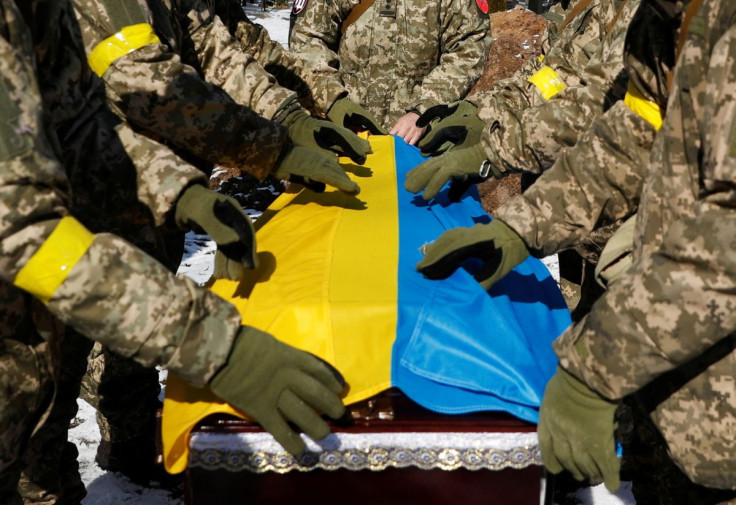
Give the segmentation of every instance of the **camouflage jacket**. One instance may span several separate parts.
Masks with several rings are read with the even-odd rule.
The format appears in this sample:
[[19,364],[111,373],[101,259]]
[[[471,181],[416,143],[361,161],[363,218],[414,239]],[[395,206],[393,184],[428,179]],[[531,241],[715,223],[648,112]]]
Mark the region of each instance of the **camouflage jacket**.
[[[98,190],[108,190],[101,197],[114,195],[114,187],[99,188],[100,181],[85,182],[85,175],[99,160],[83,156],[86,146],[96,146],[101,137],[118,135],[113,121],[107,129],[85,130],[85,126],[103,114],[104,95],[90,74],[71,4],[64,0],[38,0],[21,5],[22,15],[11,0],[0,0],[0,38],[0,108],[2,131],[0,146],[0,281],[34,294],[52,314],[90,338],[145,365],[163,364],[195,384],[204,384],[225,361],[241,321],[236,309],[216,296],[197,287],[192,281],[175,277],[163,265],[118,236],[101,229],[87,230],[102,225],[105,216],[113,222],[115,208],[88,209],[97,215],[70,214],[70,209],[85,207],[78,202]],[[66,140],[75,142],[75,148],[67,147]]]
[[491,40],[489,16],[481,12],[473,0],[411,0],[376,2],[341,34],[342,23],[357,4],[357,0],[340,0],[330,1],[312,0],[299,12],[290,36],[290,49],[346,90],[352,100],[367,108],[387,128],[408,111],[424,112],[430,106],[459,100],[465,96],[482,73]]
[[574,145],[595,119],[600,116],[625,94],[627,81],[623,61],[623,52],[626,30],[640,0],[595,0],[588,2],[582,0],[569,7],[566,17],[560,25],[551,25],[546,32],[543,41],[543,53],[539,59],[532,59],[512,77],[498,82],[489,89],[473,96],[468,100],[479,106],[479,116],[488,126],[480,139],[488,159],[500,172],[513,171],[542,172],[551,166],[564,148]]
[[733,435],[736,424],[736,264],[736,135],[736,4],[727,0],[708,0],[682,29],[686,36],[668,92],[668,66],[677,45],[677,31],[662,25],[666,19],[680,19],[681,3],[645,0],[632,25],[627,44],[627,63],[637,87],[667,109],[666,117],[653,146],[637,214],[632,267],[596,302],[590,314],[560,337],[554,346],[563,366],[608,399],[617,399],[635,392],[653,404],[652,417],[664,436],[671,457],[694,482],[714,488],[736,489],[736,442]]
[[[656,130],[652,123],[630,108],[624,100],[619,100],[592,122],[580,133],[574,146],[562,150],[554,164],[522,195],[513,198],[497,211],[498,216],[520,234],[532,252],[541,257],[575,247],[588,261],[595,262],[611,231],[622,221],[636,212],[647,170],[647,160],[652,147]],[[629,62],[623,70],[644,102],[657,100],[653,92],[661,75],[654,76],[643,63],[649,60],[649,49],[643,46],[627,56]],[[661,66],[671,68],[674,62],[665,62]],[[626,4],[618,20],[626,14]],[[592,85],[591,90],[601,89]],[[550,102],[558,100],[556,95]]]
[[[286,127],[260,117],[256,112],[272,114],[295,98],[295,93],[280,87],[251,56],[242,51],[240,43],[232,37],[225,26],[199,1],[183,2],[171,7],[158,0],[150,0],[151,11],[144,0],[138,0],[138,9],[130,8],[124,15],[114,1],[96,0],[74,0],[75,9],[91,64],[98,60],[104,61],[98,71],[105,82],[109,101],[131,124],[180,151],[212,163],[243,169],[261,179],[273,170],[287,140]],[[158,38],[116,58],[96,58],[114,34],[151,25],[155,27]]]
[[[208,4],[215,4],[211,8],[227,27],[232,35],[239,41],[244,52],[252,55],[255,60],[285,88],[296,91],[303,106],[318,115],[324,116],[337,99],[345,94],[344,87],[332,79],[330,75],[312,67],[296,55],[284,49],[281,44],[272,40],[267,30],[249,19],[238,1],[232,0],[207,0]],[[263,112],[262,116],[273,119],[275,115]],[[252,108],[259,110],[257,106]]]

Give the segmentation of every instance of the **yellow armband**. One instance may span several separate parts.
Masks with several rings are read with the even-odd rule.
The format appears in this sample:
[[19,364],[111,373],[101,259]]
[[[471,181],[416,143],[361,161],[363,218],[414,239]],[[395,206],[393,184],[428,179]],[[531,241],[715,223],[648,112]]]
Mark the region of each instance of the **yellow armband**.
[[661,128],[663,121],[660,108],[656,103],[645,98],[641,92],[630,81],[627,92],[624,98],[624,102],[627,107],[636,114],[641,117],[653,126],[657,131]]
[[146,23],[142,23],[125,27],[118,32],[99,43],[90,53],[88,57],[88,63],[91,68],[98,76],[102,77],[112,63],[117,59],[150,44],[159,44],[160,40],[154,32],[152,26]]
[[94,235],[75,219],[71,217],[63,217],[48,238],[16,275],[13,284],[18,287],[28,292],[43,302],[47,302],[66,279],[70,272],[87,251],[94,240]]
[[545,65],[527,80],[536,87],[544,99],[548,100],[566,88],[566,86],[558,74],[550,67]]

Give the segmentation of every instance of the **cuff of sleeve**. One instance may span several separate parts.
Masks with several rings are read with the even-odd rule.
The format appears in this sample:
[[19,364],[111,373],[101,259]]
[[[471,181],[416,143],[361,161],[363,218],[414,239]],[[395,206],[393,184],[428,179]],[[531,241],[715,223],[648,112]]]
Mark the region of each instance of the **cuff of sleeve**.
[[[586,327],[587,316],[582,321],[569,327],[553,344],[553,348],[559,359],[559,365],[568,372],[605,398],[612,401],[618,400],[624,396],[608,386],[601,376],[596,373],[596,368],[606,368],[605,364],[599,362],[596,366],[592,366],[595,362],[588,348],[586,340],[590,337],[590,331]],[[601,338],[599,335],[592,338]]]
[[258,134],[250,141],[240,146],[239,158],[233,161],[233,166],[245,171],[260,180],[265,179],[276,167],[280,156],[288,142],[288,128],[273,121],[263,119]]
[[406,112],[416,112],[421,115],[422,114],[432,107],[440,104],[434,100],[426,98],[428,99],[421,99],[412,103],[406,107]]
[[526,245],[532,256],[539,257],[543,257],[556,252],[556,250],[547,251],[541,247],[545,244],[538,240],[539,230],[534,210],[529,202],[525,199],[523,195],[518,195],[513,197],[498,209],[497,208],[496,217],[505,223],[519,235]]
[[[200,387],[208,383],[217,372],[227,361],[235,338],[241,325],[241,318],[237,310],[234,306],[210,292],[206,292],[200,296],[201,304],[192,307],[190,315],[190,322],[183,337],[165,365],[168,369],[173,371],[180,377],[195,386]],[[190,289],[200,289],[195,286],[188,285]]]
[[320,78],[312,88],[313,112],[318,115],[325,117],[330,109],[337,100],[347,95],[348,93],[344,86],[340,82],[327,78]]
[[[195,185],[202,185],[206,186],[208,183],[207,177],[199,170],[192,166],[183,162],[178,171],[171,170],[159,179],[160,185],[156,187],[156,191],[149,195],[151,200],[148,206],[151,210],[156,224],[158,226],[173,222],[173,215],[179,198],[186,188]],[[142,202],[147,200],[141,198]]]
[[265,118],[275,121],[279,121],[278,117],[283,111],[288,110],[292,107],[299,106],[297,98],[297,94],[290,90],[278,86],[274,86],[266,92],[265,92],[254,110],[259,115]]

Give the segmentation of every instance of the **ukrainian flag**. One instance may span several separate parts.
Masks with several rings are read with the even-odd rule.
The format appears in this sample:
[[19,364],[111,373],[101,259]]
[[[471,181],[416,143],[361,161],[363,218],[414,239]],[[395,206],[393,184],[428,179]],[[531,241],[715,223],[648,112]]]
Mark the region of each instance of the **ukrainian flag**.
[[[417,149],[392,136],[370,136],[373,152],[364,166],[342,164],[363,190],[356,198],[334,190],[319,194],[306,190],[291,189],[278,198],[256,223],[260,267],[242,281],[216,280],[210,289],[239,308],[244,323],[268,332],[286,342],[331,362],[344,376],[349,387],[344,402],[349,405],[396,386],[417,403],[437,412],[505,411],[527,421],[536,422],[545,384],[555,371],[557,361],[550,344],[570,323],[570,316],[556,284],[542,263],[530,257],[487,293],[472,277],[472,263],[441,282],[426,279],[414,269],[421,257],[420,246],[437,238],[444,230],[491,220],[482,209],[476,192],[470,192],[458,203],[450,203],[445,189],[429,204],[402,188],[406,172],[424,160]],[[243,416],[205,389],[196,389],[170,374],[167,384],[162,429],[166,469],[174,473],[185,470],[188,456],[188,438],[191,428],[204,417],[217,412]]]

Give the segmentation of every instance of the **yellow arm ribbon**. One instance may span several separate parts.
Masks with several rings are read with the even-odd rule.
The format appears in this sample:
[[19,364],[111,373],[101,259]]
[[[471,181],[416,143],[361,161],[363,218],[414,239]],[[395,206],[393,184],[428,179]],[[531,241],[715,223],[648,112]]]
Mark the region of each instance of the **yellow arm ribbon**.
[[624,99],[625,105],[632,111],[652,125],[657,131],[661,128],[663,121],[660,108],[656,103],[646,98],[632,82],[629,82],[628,89]]
[[113,62],[123,56],[150,44],[159,44],[160,42],[151,25],[146,23],[142,23],[125,27],[118,32],[99,43],[90,53],[88,57],[88,63],[92,70],[101,78]]
[[28,292],[43,302],[47,302],[66,279],[69,273],[90,247],[95,236],[73,217],[63,217],[48,238],[17,274],[14,280],[14,285]]
[[527,80],[536,87],[544,99],[548,100],[566,88],[566,86],[556,71],[550,67],[545,65]]

